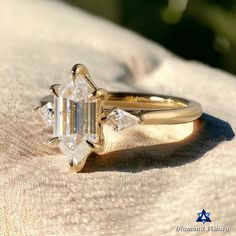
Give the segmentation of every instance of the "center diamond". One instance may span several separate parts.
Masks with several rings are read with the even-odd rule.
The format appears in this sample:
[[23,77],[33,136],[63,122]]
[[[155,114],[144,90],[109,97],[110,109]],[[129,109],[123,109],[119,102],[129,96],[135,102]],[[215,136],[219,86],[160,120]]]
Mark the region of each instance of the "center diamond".
[[101,103],[99,98],[94,98],[91,95],[95,90],[93,86],[82,75],[78,75],[75,79],[70,82],[66,84],[61,85],[58,89],[58,96],[54,96],[54,136],[59,138],[60,142],[59,146],[64,153],[69,157],[69,161],[72,166],[80,164],[91,152],[91,148],[87,141],[94,143],[98,143],[101,134],[101,130],[99,126],[99,120],[101,109]]

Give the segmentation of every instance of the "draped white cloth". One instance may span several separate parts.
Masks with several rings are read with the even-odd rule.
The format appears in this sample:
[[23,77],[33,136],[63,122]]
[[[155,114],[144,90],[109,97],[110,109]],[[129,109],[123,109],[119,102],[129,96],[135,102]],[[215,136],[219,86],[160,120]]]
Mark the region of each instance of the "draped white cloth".
[[[204,209],[211,214],[211,223],[204,226],[230,227],[230,231],[224,234],[236,235],[235,183],[236,179],[236,144],[234,134],[236,127],[236,77],[193,61],[186,61],[177,57],[158,45],[113,24],[58,1],[0,0],[0,7],[0,197],[0,235],[153,235],[180,235],[176,230],[176,226],[193,227],[202,226],[202,223],[196,223],[197,213]],[[105,129],[106,143],[106,154],[98,156],[91,155],[82,173],[75,174],[68,170],[66,159],[56,148],[52,148],[46,143],[51,134],[33,110],[41,96],[47,95],[49,85],[56,83],[60,83],[68,79],[69,71],[72,65],[80,62],[86,64],[98,86],[109,90],[128,91],[138,91],[167,94],[193,99],[201,102],[205,113],[202,119],[194,123],[166,126],[148,126],[127,130],[120,134],[115,134],[109,129]],[[205,231],[197,235],[206,235]]]

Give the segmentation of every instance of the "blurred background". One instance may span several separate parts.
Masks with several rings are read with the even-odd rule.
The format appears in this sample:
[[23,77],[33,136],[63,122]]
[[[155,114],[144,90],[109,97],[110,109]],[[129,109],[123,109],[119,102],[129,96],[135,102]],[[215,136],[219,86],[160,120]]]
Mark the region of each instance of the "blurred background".
[[231,73],[236,74],[236,0],[88,0],[63,0],[69,3],[77,6],[87,11],[107,19],[132,30],[150,39],[159,43],[180,56],[187,59],[199,60],[214,67],[220,68]]

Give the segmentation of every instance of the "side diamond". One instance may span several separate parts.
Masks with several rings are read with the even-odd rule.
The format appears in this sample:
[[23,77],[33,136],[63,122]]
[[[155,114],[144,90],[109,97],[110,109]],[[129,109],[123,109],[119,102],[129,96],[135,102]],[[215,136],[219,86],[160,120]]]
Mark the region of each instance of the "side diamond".
[[44,105],[44,106],[37,108],[38,115],[39,114],[44,122],[47,126],[53,126],[54,120],[53,104],[50,102],[49,102]]
[[113,109],[111,113],[107,116],[107,123],[111,126],[112,126],[115,131],[118,132],[130,127],[137,125],[140,121],[141,120],[137,117],[123,110],[116,108],[114,109]]

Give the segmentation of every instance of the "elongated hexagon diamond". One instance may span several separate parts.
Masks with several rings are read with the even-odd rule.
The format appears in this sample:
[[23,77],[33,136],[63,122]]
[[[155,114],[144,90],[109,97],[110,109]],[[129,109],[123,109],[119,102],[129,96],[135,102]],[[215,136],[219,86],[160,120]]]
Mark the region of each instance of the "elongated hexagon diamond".
[[118,132],[130,127],[137,125],[140,121],[141,120],[137,117],[123,110],[116,108],[114,109],[113,109],[111,113],[107,115],[107,123],[111,126],[112,126],[114,130]]
[[99,98],[93,99],[90,98],[90,95],[94,92],[94,88],[87,82],[85,78],[79,75],[73,80],[66,84],[61,85],[58,89],[58,96],[54,96],[54,136],[59,138],[61,143],[59,146],[64,153],[69,157],[69,162],[76,165],[90,154],[91,152],[90,146],[86,143],[86,139],[93,143],[98,142],[101,134],[101,130],[98,125],[101,109],[101,102]]

